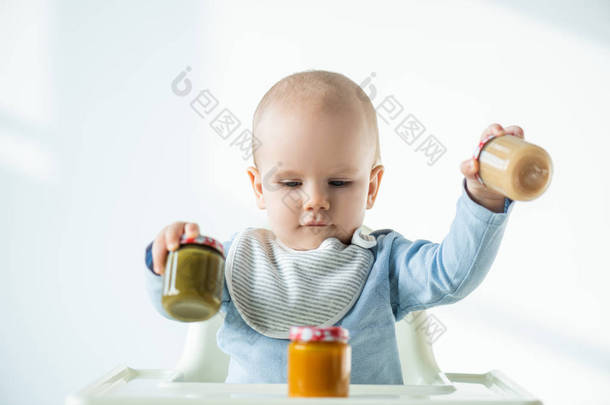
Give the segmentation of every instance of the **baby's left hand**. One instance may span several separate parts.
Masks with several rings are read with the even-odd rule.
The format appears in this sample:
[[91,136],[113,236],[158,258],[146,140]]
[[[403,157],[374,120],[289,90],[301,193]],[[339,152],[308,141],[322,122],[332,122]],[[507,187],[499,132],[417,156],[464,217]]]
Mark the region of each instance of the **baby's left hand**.
[[[476,202],[481,205],[494,212],[499,213],[504,211],[504,200],[505,196],[490,189],[480,183],[475,176],[479,169],[478,162],[471,157],[461,163],[461,170],[466,179],[466,186],[468,195]],[[496,122],[485,129],[480,138],[481,140],[485,137],[491,134],[497,135],[510,134],[524,138],[524,132],[522,128],[518,126],[511,126],[504,128]]]

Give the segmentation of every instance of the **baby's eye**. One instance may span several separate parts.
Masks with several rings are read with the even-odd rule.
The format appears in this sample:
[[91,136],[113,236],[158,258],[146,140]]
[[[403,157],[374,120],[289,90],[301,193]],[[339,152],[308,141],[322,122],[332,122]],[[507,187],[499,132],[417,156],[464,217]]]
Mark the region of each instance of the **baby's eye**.
[[[348,181],[331,181],[328,183],[336,187],[343,187],[347,186],[350,182]],[[297,187],[301,184],[301,182],[295,181],[288,181],[286,182],[281,182],[282,185],[288,187],[292,188]]]

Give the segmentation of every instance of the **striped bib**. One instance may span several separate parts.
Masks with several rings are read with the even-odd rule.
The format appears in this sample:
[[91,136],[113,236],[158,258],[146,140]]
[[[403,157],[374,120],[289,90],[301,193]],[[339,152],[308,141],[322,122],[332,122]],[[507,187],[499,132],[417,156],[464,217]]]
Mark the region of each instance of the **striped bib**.
[[377,245],[374,236],[364,234],[362,227],[356,229],[348,246],[335,237],[326,238],[317,249],[299,251],[286,247],[269,229],[249,227],[236,235],[229,249],[225,266],[227,288],[238,311],[246,323],[256,331],[268,337],[288,339],[290,326],[300,325],[330,326],[340,321],[358,299],[374,260],[370,247]]

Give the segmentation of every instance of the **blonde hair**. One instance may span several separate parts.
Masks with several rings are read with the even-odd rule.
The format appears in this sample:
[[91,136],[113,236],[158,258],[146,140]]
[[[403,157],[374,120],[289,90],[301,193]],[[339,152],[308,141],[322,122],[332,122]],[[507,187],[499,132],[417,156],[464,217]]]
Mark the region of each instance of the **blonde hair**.
[[[267,108],[274,103],[287,104],[293,104],[301,102],[317,103],[327,111],[333,112],[351,103],[357,99],[362,107],[371,133],[375,138],[375,153],[372,168],[381,163],[379,136],[376,111],[370,99],[358,84],[342,74],[321,70],[309,70],[288,75],[276,83],[265,93],[254,112],[252,127],[253,136],[256,137],[258,125]],[[252,142],[252,153],[255,167],[256,165],[256,149],[260,146]]]

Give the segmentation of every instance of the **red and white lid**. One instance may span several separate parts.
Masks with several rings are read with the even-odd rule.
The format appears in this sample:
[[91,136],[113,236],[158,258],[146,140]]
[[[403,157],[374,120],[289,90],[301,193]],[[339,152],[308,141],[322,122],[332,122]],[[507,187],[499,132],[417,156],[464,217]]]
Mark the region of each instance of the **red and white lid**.
[[196,237],[187,237],[186,234],[183,234],[180,240],[180,245],[193,244],[208,246],[215,249],[221,254],[225,257],[224,249],[223,245],[217,240],[208,236],[203,235],[199,235]]
[[290,329],[290,340],[292,341],[307,342],[312,341],[341,342],[346,343],[349,338],[349,334],[348,330],[339,326],[329,326],[325,327],[321,326],[292,326]]

